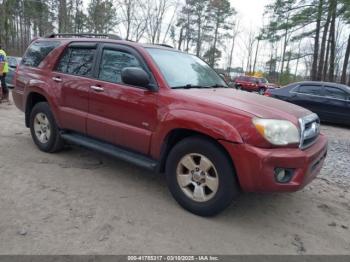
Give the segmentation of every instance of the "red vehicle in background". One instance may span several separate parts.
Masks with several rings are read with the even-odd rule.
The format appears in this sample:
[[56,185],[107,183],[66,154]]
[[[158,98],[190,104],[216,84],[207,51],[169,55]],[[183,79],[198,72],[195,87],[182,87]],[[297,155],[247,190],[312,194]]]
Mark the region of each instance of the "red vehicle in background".
[[265,78],[260,78],[249,76],[238,76],[234,81],[234,87],[240,90],[243,90],[251,92],[257,92],[262,95],[266,92],[267,89],[277,88],[278,86],[274,84],[269,83],[267,79]]

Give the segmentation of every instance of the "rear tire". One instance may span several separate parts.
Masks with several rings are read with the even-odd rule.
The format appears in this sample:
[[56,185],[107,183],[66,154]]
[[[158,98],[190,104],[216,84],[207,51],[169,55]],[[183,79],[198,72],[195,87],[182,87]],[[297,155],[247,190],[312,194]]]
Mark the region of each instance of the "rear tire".
[[258,92],[260,95],[264,95],[265,91],[265,89],[263,88],[259,88]]
[[219,145],[215,142],[205,138],[199,137],[190,137],[184,139],[174,146],[169,154],[166,164],[166,178],[169,189],[176,201],[185,209],[197,215],[204,216],[212,216],[219,213],[229,206],[233,199],[239,192],[239,188],[232,163],[230,159]]
[[51,153],[57,152],[61,150],[64,146],[64,142],[61,136],[53,115],[47,102],[40,102],[35,105],[30,114],[30,129],[33,141],[41,151]]

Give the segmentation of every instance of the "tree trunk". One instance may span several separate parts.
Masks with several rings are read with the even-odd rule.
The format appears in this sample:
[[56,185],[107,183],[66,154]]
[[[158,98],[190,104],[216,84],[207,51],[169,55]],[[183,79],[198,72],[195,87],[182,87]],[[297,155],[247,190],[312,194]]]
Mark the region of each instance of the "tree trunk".
[[183,35],[184,27],[182,26],[180,30],[178,42],[178,50],[181,50],[181,48],[183,40]]
[[228,64],[229,69],[231,69],[232,63],[233,55],[235,44],[236,35],[234,35],[232,39],[232,43],[230,52],[229,61],[229,66]]
[[349,35],[347,47],[344,59],[342,74],[341,79],[341,83],[344,84],[346,83],[346,78],[348,65],[349,61],[350,53],[350,35]]
[[[285,31],[284,41],[283,48],[282,57],[280,73],[279,80],[280,82],[284,71],[284,63],[287,46],[288,32],[288,28],[286,28]],[[287,18],[287,25],[289,21],[289,15]]]
[[218,31],[220,24],[218,20],[217,21],[215,31],[214,39],[213,48],[212,56],[210,60],[210,66],[213,67],[214,67],[215,63],[216,45],[217,45],[218,34]]
[[259,49],[260,39],[258,39],[256,50],[254,61],[253,67],[253,71],[255,74],[257,60]]
[[311,72],[311,80],[316,80],[317,76],[318,55],[319,53],[319,41],[321,26],[321,22],[323,6],[323,0],[320,0],[319,2],[317,18],[316,27],[316,33],[315,38],[314,49],[313,62]]
[[318,67],[318,72],[316,80],[319,81],[323,79],[324,77],[324,71],[323,71],[325,64],[324,66],[326,48],[327,38],[329,26],[331,18],[331,12],[330,8],[329,8],[326,22],[325,22],[323,34],[322,38],[320,55],[320,59]]
[[295,71],[294,76],[294,81],[296,81],[298,73],[299,64],[301,52],[301,42],[300,40],[298,47],[298,55],[296,63]]
[[325,61],[323,71],[323,76],[322,80],[324,81],[328,80],[328,64],[329,60],[330,46],[330,35],[328,38],[326,52]]
[[127,7],[126,6],[127,10],[127,25],[126,40],[129,40],[130,35],[131,19],[131,4],[132,6],[131,0],[130,0],[126,3]]
[[330,58],[329,62],[330,66],[329,67],[329,77],[328,77],[330,82],[334,82],[335,78],[334,74],[335,70],[335,63],[336,43],[336,27],[337,7],[337,0],[333,0],[332,3],[332,18],[330,30]]
[[67,4],[66,0],[59,0],[59,4],[58,21],[58,29],[59,33],[65,33],[67,30],[66,26],[67,20]]
[[201,18],[202,17],[198,16],[197,23],[198,28],[197,33],[197,39],[196,50],[196,54],[199,58],[200,54],[201,46]]

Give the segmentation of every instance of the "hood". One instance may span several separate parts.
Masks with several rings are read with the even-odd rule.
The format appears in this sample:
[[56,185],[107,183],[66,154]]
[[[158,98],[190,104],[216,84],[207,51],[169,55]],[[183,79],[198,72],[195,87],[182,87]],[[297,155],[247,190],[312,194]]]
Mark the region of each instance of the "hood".
[[248,113],[260,118],[289,120],[298,125],[298,119],[304,116],[311,114],[309,110],[284,101],[251,93],[228,88],[229,89],[220,88],[218,89],[199,89],[177,90],[181,92],[185,95],[192,96],[193,98],[208,102],[212,104],[218,104]]

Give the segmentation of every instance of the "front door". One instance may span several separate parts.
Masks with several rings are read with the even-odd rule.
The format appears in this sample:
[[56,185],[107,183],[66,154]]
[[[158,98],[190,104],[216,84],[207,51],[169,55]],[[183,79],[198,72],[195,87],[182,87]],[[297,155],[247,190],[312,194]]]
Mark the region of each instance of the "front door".
[[121,72],[124,67],[140,67],[150,74],[150,79],[153,79],[147,67],[138,53],[134,49],[123,46],[105,44],[99,48],[99,57],[95,74],[96,80],[90,88],[89,109],[89,113],[87,119],[87,131],[88,135],[121,146],[126,147],[135,151],[146,154],[149,153],[150,140],[157,123],[157,92],[153,92],[143,88],[124,84],[121,78]]
[[313,112],[319,115],[321,119],[324,117],[324,110],[325,112],[324,104],[325,100],[323,91],[323,87],[322,85],[310,84],[306,84],[298,87],[294,98],[293,99],[293,103],[308,109]]

